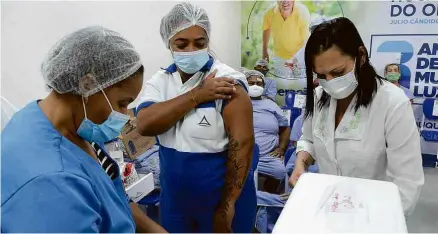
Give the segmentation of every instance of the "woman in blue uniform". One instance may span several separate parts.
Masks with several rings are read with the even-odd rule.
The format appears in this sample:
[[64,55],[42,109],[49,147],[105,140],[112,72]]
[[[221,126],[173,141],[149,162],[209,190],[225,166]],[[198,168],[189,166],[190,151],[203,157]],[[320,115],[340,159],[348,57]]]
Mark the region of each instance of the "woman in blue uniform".
[[244,75],[215,59],[209,55],[210,24],[206,11],[187,2],[176,5],[161,21],[161,37],[173,55],[174,63],[162,71],[158,72],[145,83],[144,92],[141,98],[142,103],[138,108],[138,126],[142,135],[158,136],[160,147],[161,197],[160,206],[162,226],[171,232],[231,232],[250,233],[254,226],[256,207],[256,193],[251,165],[254,142],[251,102],[246,92],[247,82]]
[[47,84],[52,90],[48,96],[42,100],[34,101],[15,114],[2,133],[2,149],[1,232],[68,232],[72,233],[87,232],[135,232],[137,223],[137,230],[143,232],[165,232],[165,230],[145,216],[135,204],[129,204],[120,178],[117,164],[98,146],[118,136],[129,118],[126,114],[128,104],[134,100],[141,90],[143,78],[143,68],[140,57],[131,44],[116,32],[100,27],[88,27],[75,32],[65,37],[52,48],[42,65],[41,70]]
[[263,74],[255,70],[249,70],[244,73],[249,84],[249,96],[251,97],[253,108],[253,118],[255,141],[259,147],[260,157],[258,165],[258,171],[259,175],[258,180],[259,190],[271,193],[278,193],[279,189],[280,181],[285,178],[286,172],[283,158],[289,143],[290,129],[288,120],[279,106],[273,101],[267,98],[262,98],[265,88],[265,78]]

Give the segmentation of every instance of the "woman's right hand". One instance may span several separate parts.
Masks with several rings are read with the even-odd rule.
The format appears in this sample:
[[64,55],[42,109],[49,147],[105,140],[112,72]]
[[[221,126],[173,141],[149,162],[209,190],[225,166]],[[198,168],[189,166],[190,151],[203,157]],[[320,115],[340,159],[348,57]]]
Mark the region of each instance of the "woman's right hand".
[[217,70],[215,70],[207,76],[197,87],[193,89],[194,100],[198,103],[203,103],[220,99],[231,99],[232,94],[236,91],[235,85],[238,83],[234,79],[230,78],[222,77],[215,78]]
[[300,176],[306,172],[305,166],[304,162],[295,162],[294,168],[292,173],[289,179],[289,185],[292,187],[294,187],[296,184]]

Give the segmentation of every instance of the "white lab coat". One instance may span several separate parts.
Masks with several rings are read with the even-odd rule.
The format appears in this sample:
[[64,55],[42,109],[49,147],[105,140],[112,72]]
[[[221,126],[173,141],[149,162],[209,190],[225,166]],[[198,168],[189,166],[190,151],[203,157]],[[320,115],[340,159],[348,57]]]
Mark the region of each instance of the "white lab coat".
[[[360,178],[391,181],[398,186],[406,216],[412,213],[418,199],[421,187],[424,182],[420,144],[420,139],[410,102],[401,89],[385,81],[378,89],[370,105],[366,108],[362,107],[355,113],[354,107],[356,99],[354,98],[335,131],[335,120],[336,100],[332,98],[330,104],[321,109],[315,104],[315,111],[313,116],[306,119],[303,126],[303,134],[297,145],[297,152],[304,151],[309,152],[316,161],[321,173]],[[316,92],[316,103],[322,93],[322,87],[317,87]]]

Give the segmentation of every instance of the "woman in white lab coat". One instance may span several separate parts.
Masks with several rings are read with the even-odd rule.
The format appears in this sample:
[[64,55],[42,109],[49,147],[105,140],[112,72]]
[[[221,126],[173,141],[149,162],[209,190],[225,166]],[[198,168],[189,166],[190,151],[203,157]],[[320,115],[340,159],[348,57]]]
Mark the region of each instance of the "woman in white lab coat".
[[299,177],[316,160],[321,173],[377,180],[385,180],[393,182],[399,187],[405,215],[411,214],[419,197],[420,189],[424,182],[419,135],[411,107],[402,90],[378,76],[369,61],[368,54],[363,42],[354,24],[346,18],[338,18],[321,24],[314,30],[307,43],[305,53],[306,70],[308,87],[312,87],[312,77],[315,72],[320,85],[317,89],[308,89],[303,134],[297,144],[297,157],[292,175],[289,181],[290,185],[295,185]]

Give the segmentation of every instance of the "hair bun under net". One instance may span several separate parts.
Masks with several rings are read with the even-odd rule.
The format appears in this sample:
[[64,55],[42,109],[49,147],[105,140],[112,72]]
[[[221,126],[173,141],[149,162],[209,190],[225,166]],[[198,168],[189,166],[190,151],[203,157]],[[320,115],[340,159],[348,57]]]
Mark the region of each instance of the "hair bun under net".
[[210,38],[210,32],[211,28],[209,19],[205,10],[195,5],[190,3],[184,2],[185,3],[180,3],[174,6],[170,12],[162,18],[160,28],[160,32],[162,39],[168,49],[169,47],[169,41],[175,34],[188,28],[196,25],[202,27],[206,32],[208,38]]
[[59,93],[74,93],[86,97],[123,80],[134,74],[142,65],[139,53],[134,49],[133,45],[116,32],[99,26],[92,26],[77,31],[61,39],[49,52],[41,66],[41,72],[48,86]]

